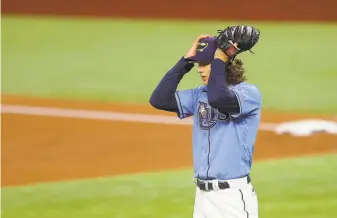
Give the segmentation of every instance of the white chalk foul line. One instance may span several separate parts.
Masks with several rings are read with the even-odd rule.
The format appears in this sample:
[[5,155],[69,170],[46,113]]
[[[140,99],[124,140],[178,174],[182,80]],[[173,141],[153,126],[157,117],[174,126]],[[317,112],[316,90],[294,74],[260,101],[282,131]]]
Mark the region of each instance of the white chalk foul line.
[[[1,105],[1,114],[14,114],[29,115],[44,116],[53,117],[74,118],[87,119],[102,120],[106,120],[128,122],[152,123],[157,124],[183,125],[193,125],[193,118],[188,118],[180,120],[178,117],[171,116],[155,115],[151,115],[131,113],[108,112],[93,110],[66,109],[61,108],[41,107],[26,106],[16,105]],[[265,131],[274,131],[276,124],[270,123],[261,123],[259,129]]]

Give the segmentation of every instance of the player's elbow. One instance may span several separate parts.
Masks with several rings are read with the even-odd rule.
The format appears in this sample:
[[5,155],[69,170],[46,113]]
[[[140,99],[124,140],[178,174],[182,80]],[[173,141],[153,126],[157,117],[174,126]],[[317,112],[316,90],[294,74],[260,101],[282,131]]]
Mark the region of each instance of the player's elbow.
[[151,95],[151,96],[149,100],[149,102],[152,106],[153,107],[160,110],[165,110],[166,108],[166,103],[164,98],[163,98],[155,92]]
[[155,93],[153,93],[150,98],[149,101],[149,102],[154,108],[158,109],[162,109],[162,105]]
[[155,108],[160,110],[164,109],[163,105],[162,105],[155,101],[151,101],[150,99],[149,103],[150,101],[151,106]]

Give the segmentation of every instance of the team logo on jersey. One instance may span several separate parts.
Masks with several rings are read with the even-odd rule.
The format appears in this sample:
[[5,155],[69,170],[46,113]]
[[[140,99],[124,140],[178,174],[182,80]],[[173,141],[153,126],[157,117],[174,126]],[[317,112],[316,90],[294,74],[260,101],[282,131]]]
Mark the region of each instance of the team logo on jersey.
[[224,121],[229,119],[229,114],[227,113],[224,114],[219,112],[218,110],[211,107],[208,107],[208,104],[204,102],[199,101],[198,114],[198,122],[201,129],[208,130],[215,126],[218,120],[223,121]]

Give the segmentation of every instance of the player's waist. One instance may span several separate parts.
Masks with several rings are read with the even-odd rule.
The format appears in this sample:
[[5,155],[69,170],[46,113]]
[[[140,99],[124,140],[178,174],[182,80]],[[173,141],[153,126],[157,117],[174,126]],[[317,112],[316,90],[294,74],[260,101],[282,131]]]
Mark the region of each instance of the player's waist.
[[250,175],[245,176],[240,178],[226,180],[210,179],[205,180],[197,178],[194,178],[193,181],[197,186],[200,190],[204,191],[221,190],[227,189],[230,188],[242,188],[246,186],[251,183],[251,180]]

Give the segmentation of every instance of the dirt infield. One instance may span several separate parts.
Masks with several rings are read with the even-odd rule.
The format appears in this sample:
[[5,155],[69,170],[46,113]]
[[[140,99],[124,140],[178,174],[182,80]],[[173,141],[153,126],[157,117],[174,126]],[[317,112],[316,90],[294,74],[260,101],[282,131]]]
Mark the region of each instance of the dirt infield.
[[2,0],[2,13],[7,14],[21,14],[75,16],[106,17],[154,18],[181,19],[222,20],[260,20],[283,21],[337,21],[337,15],[336,11],[337,5],[337,1],[333,0],[314,0],[306,1],[300,0],[296,1],[292,0],[241,0],[239,3],[235,1],[211,0],[206,1],[198,0],[170,1],[159,2],[158,0],[144,0],[140,2],[135,0],[114,1],[100,0],[93,1],[89,0],[36,0],[32,1],[26,0]]
[[[191,145],[191,126],[185,125],[172,125],[85,119],[11,114],[4,113],[2,117],[2,185],[5,186],[26,184],[38,182],[68,180],[79,178],[86,178],[110,175],[162,170],[186,167],[191,167],[192,162]],[[254,159],[255,160],[331,152],[337,152],[337,135],[319,134],[308,137],[293,137],[289,135],[277,135],[272,132],[260,131],[258,137]],[[3,96],[2,105],[14,104],[50,107],[86,109],[131,113],[159,114],[166,115],[168,114],[157,111],[148,106],[113,104],[105,104],[76,102],[70,101],[7,96]],[[262,121],[275,122],[294,119],[295,115],[270,114],[265,112]],[[301,115],[301,119],[309,116]]]

